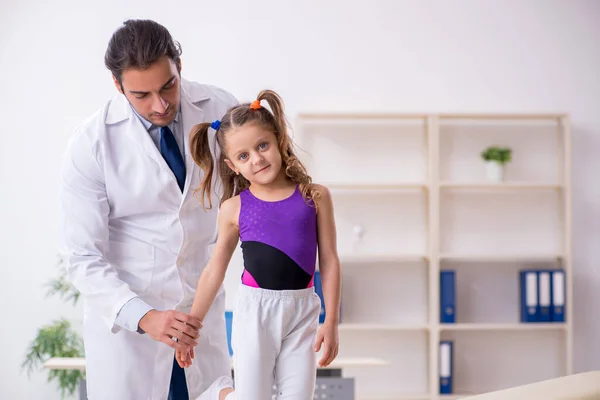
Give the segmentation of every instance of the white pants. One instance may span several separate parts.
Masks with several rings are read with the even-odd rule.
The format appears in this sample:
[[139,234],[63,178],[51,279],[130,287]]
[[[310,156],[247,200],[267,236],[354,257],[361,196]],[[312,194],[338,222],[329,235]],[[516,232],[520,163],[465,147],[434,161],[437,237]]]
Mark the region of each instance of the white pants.
[[314,349],[320,306],[320,300],[313,288],[297,290],[269,290],[240,285],[235,301],[232,328],[232,343],[234,368],[235,398],[241,400],[268,400],[272,398],[274,384],[277,389],[277,399],[296,400],[313,400],[316,377],[316,354]]

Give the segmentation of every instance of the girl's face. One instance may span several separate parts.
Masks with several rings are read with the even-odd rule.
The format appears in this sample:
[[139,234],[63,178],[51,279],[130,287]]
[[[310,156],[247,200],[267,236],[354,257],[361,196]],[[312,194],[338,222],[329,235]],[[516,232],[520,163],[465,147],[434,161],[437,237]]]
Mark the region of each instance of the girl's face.
[[231,130],[227,132],[225,137],[226,149],[226,163],[233,171],[241,175],[253,184],[264,185],[271,183],[279,177],[282,164],[282,160],[276,136],[271,130],[267,129],[262,125],[251,123]]

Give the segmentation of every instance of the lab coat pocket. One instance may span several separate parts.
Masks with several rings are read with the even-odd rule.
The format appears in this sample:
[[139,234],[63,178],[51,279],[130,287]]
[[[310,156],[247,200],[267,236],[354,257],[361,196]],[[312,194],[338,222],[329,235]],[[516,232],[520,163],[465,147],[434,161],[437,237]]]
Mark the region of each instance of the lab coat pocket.
[[154,246],[144,243],[138,242],[123,242],[111,241],[109,244],[109,249],[107,253],[107,261],[115,266],[119,275],[120,279],[127,283],[131,290],[135,292],[142,292],[147,290],[151,285],[155,264],[155,250]]

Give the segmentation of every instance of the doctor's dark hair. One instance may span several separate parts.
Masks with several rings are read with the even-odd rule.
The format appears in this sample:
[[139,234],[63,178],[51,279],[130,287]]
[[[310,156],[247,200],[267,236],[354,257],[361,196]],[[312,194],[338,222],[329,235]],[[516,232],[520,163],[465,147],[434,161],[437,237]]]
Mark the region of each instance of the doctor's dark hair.
[[[304,166],[293,151],[293,143],[288,134],[287,124],[285,119],[283,102],[278,94],[271,90],[263,90],[258,95],[255,102],[241,104],[230,108],[220,121],[215,137],[216,168],[223,186],[223,196],[220,201],[219,206],[226,200],[238,194],[250,186],[250,182],[230,169],[225,162],[227,158],[226,135],[231,130],[249,124],[258,124],[271,131],[275,134],[282,159],[282,165],[288,178],[299,185],[300,190],[305,200],[316,200],[319,196],[318,190],[313,187],[311,178],[308,174]],[[209,143],[209,129],[212,129],[211,123],[201,123],[194,126],[190,134],[190,148],[192,157],[196,164],[203,170],[204,174],[199,186],[194,192],[200,192],[202,205],[205,210],[212,208],[211,193],[215,164]],[[271,111],[264,107],[259,105],[263,99],[267,102]],[[209,205],[207,208],[204,199],[208,198]]]
[[175,62],[179,72],[180,63],[179,62],[182,52],[180,44],[174,40],[166,28],[154,20],[126,20],[121,27],[114,32],[108,44],[104,59],[105,65],[119,82],[122,83],[122,74],[126,69],[131,68],[143,70],[147,68],[160,58],[166,56]]

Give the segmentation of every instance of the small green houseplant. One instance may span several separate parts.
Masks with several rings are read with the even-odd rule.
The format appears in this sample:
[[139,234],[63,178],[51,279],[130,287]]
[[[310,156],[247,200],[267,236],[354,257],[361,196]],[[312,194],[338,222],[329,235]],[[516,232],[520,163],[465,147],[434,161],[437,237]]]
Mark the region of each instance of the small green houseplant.
[[486,174],[489,180],[496,181],[504,181],[504,169],[505,165],[512,160],[512,150],[507,147],[502,147],[493,145],[486,148],[481,154],[482,159],[485,161],[486,169]]
[[[29,344],[25,358],[21,366],[30,376],[34,369],[40,368],[50,357],[83,357],[84,353],[83,341],[79,334],[74,330],[70,322],[64,318],[60,318],[38,329],[36,337]],[[49,370],[48,381],[56,380],[63,399],[67,395],[73,395],[85,377],[84,371],[74,370]],[[79,299],[79,292],[69,283],[63,270],[58,277],[50,281],[47,285],[46,297],[57,295],[62,299],[69,301],[75,306]]]

